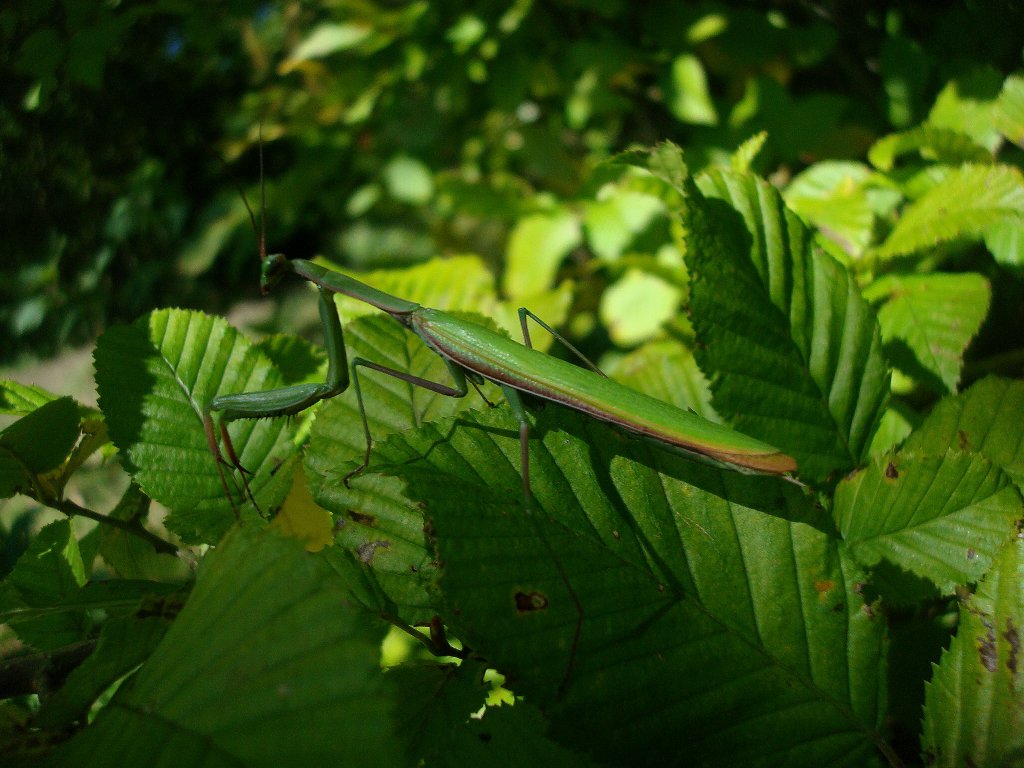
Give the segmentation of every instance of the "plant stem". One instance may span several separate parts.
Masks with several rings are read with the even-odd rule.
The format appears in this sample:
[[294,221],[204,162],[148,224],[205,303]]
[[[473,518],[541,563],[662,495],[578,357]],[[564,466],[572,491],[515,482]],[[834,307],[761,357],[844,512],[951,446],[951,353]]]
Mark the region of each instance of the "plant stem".
[[177,556],[181,554],[177,547],[135,523],[106,516],[78,505],[68,499],[47,499],[44,503],[70,516],[77,515],[120,529],[145,541],[151,545],[157,553],[166,554]]

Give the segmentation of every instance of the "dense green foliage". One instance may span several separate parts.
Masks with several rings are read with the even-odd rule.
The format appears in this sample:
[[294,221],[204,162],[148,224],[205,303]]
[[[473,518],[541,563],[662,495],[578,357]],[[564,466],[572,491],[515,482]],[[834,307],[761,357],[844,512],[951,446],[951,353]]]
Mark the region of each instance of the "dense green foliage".
[[[715,4],[516,1],[468,10],[453,3],[129,5],[72,1],[15,5],[0,12],[5,70],[0,183],[12,257],[0,267],[9,350],[52,349],[106,325],[94,348],[98,409],[14,380],[0,384],[0,498],[25,495],[62,516],[30,511],[8,524],[0,602],[0,748],[30,765],[311,765],[997,765],[1024,754],[1024,667],[1019,660],[1023,613],[1024,319],[1024,75],[1019,70],[1021,14],[1000,3],[891,11],[838,2],[773,10]],[[370,373],[362,390],[375,448],[367,471],[346,485],[365,448],[359,409],[351,390],[296,418],[233,423],[230,430],[254,497],[225,496],[201,423],[213,396],[324,379],[327,358],[315,344],[288,333],[251,339],[220,318],[170,303],[217,305],[258,284],[248,213],[230,182],[235,173],[255,191],[259,121],[267,148],[267,232],[272,249],[320,261],[397,296],[470,316],[520,338],[516,309],[524,304],[561,329],[618,381],[777,446],[798,461],[797,482],[698,463],[556,406],[531,412],[532,514],[523,507],[517,420],[475,395],[456,400]],[[367,306],[341,299],[348,354],[445,382],[445,364],[417,338]],[[108,513],[88,508],[74,488],[98,455],[114,457],[128,488]]]

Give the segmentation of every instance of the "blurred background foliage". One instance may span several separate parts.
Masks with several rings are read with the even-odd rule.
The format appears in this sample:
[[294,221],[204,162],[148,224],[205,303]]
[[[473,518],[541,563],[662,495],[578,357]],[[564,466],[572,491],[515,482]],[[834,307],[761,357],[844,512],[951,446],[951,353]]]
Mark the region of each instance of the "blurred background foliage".
[[[0,363],[90,340],[110,322],[131,320],[154,306],[197,306],[217,311],[256,293],[255,241],[238,188],[258,200],[258,136],[266,143],[267,225],[271,249],[366,270],[411,264],[435,256],[476,255],[497,275],[504,299],[537,307],[562,306],[570,295],[556,286],[576,276],[572,333],[634,346],[673,315],[685,287],[684,268],[658,201],[625,188],[602,190],[601,162],[619,151],[668,139],[684,147],[692,169],[755,154],[754,167],[781,186],[817,160],[862,158],[876,139],[927,120],[957,129],[988,149],[1000,136],[972,122],[971,112],[995,101],[1007,73],[1020,68],[1024,13],[1017,2],[705,2],[598,0],[509,0],[474,3],[379,0],[183,3],[166,0],[8,0],[0,11],[0,214],[4,236],[0,264]],[[857,259],[870,239],[866,234],[838,249]],[[764,132],[759,154],[743,142]]]

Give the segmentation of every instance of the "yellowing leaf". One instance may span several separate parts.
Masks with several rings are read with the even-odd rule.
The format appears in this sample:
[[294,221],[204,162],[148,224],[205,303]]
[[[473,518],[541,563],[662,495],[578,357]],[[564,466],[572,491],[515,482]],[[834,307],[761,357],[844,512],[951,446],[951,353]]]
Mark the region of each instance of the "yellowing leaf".
[[292,487],[280,510],[271,523],[271,527],[278,529],[287,536],[304,541],[307,552],[316,552],[333,543],[333,521],[330,514],[314,502],[308,490],[303,469],[301,467],[294,473]]

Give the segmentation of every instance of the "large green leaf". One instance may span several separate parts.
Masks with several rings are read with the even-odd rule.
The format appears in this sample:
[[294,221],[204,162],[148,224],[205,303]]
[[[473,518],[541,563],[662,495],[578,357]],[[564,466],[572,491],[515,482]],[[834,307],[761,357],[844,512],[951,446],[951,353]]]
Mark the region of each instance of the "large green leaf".
[[169,624],[168,617],[150,615],[146,616],[119,616],[108,619],[104,624],[95,649],[81,664],[72,671],[60,689],[46,699],[34,725],[45,729],[65,728],[76,720],[83,720],[88,710],[108,687],[135,669],[148,658],[166,632]]
[[[226,497],[203,430],[204,407],[215,395],[268,390],[281,385],[279,374],[263,354],[224,320],[196,312],[159,309],[131,325],[111,328],[100,338],[95,353],[96,377],[100,404],[109,425],[111,437],[136,483],[150,496],[173,510],[166,523],[188,543],[215,542],[235,520],[231,500]],[[228,428],[242,465],[252,473],[248,482],[261,508],[269,510],[281,502],[289,487],[297,449],[290,438],[294,428],[284,419],[233,421]],[[239,479],[225,468],[229,479],[234,478],[234,504],[243,506]]]
[[925,764],[939,766],[1001,766],[1018,765],[1024,752],[1024,666],[1021,662],[1021,628],[1024,622],[1024,541],[1018,536],[1002,550],[978,590],[961,604],[957,634],[935,670],[932,680],[926,684],[922,742]]
[[850,274],[831,257],[813,248],[806,227],[783,203],[777,191],[756,177],[713,171],[697,180],[705,198],[694,191],[686,202],[687,258],[691,274],[691,315],[698,342],[696,357],[710,382],[715,410],[741,431],[769,442],[797,459],[802,477],[819,480],[857,465],[864,458],[888,396],[888,378],[877,322]]
[[940,453],[949,448],[980,453],[1010,476],[1020,489],[1024,490],[1024,442],[1019,438],[1024,432],[1024,382],[988,376],[956,397],[945,399],[934,408],[920,427],[911,434],[905,445],[905,451]]
[[906,570],[931,580],[945,593],[951,593],[956,586],[977,580],[990,564],[998,550],[1009,538],[1024,510],[1020,495],[1004,473],[981,455],[948,451],[926,454],[903,450],[899,454],[876,456],[866,468],[843,480],[836,489],[834,512],[838,527],[857,558],[871,566],[884,557]]
[[1018,169],[1005,165],[965,165],[955,170],[918,200],[908,206],[885,242],[879,247],[878,256],[891,257],[929,249],[955,238],[981,237],[989,227],[1007,222],[1019,222],[1024,215],[1024,178]]
[[865,290],[865,296],[872,301],[885,300],[878,313],[882,336],[891,362],[903,372],[920,379],[942,394],[955,392],[960,377],[964,352],[987,315],[991,293],[988,281],[980,275],[969,273],[945,274],[938,273],[923,275],[888,275],[876,281]]
[[[372,569],[384,592],[403,609],[403,617],[410,623],[431,618],[433,608],[425,587],[436,567],[424,543],[422,512],[403,493],[401,483],[392,478],[369,476],[354,480],[348,489],[341,480],[363,457],[366,443],[354,387],[330,401],[318,412],[305,462],[310,488],[317,503],[339,516],[337,542],[349,549]],[[471,408],[487,407],[473,390],[463,399],[446,397],[379,372],[360,367],[359,374],[370,432],[377,444],[393,433],[415,428]],[[373,317],[351,322],[345,330],[350,359],[361,357],[432,381],[451,384],[450,375],[442,359],[415,336],[387,317]],[[501,394],[490,386],[484,390],[493,403]]]
[[863,765],[882,741],[876,730],[880,718],[882,626],[864,606],[856,585],[863,577],[833,538],[798,519],[828,528],[810,499],[786,481],[715,469],[623,435],[580,414],[550,407],[539,413],[529,451],[534,513],[523,511],[517,423],[503,407],[394,434],[379,446],[370,469],[406,479],[410,498],[418,499],[443,570],[440,587],[455,634],[509,677],[507,685],[549,714],[557,740],[611,763],[780,764],[840,764]]
[[396,766],[398,751],[393,731],[391,686],[379,670],[379,645],[384,632],[380,621],[352,606],[344,584],[322,558],[305,553],[300,543],[250,525],[233,531],[205,561],[190,599],[151,657],[101,712],[95,723],[77,736],[59,753],[64,765],[201,765],[298,766],[340,764],[348,762],[357,743],[362,765]]

